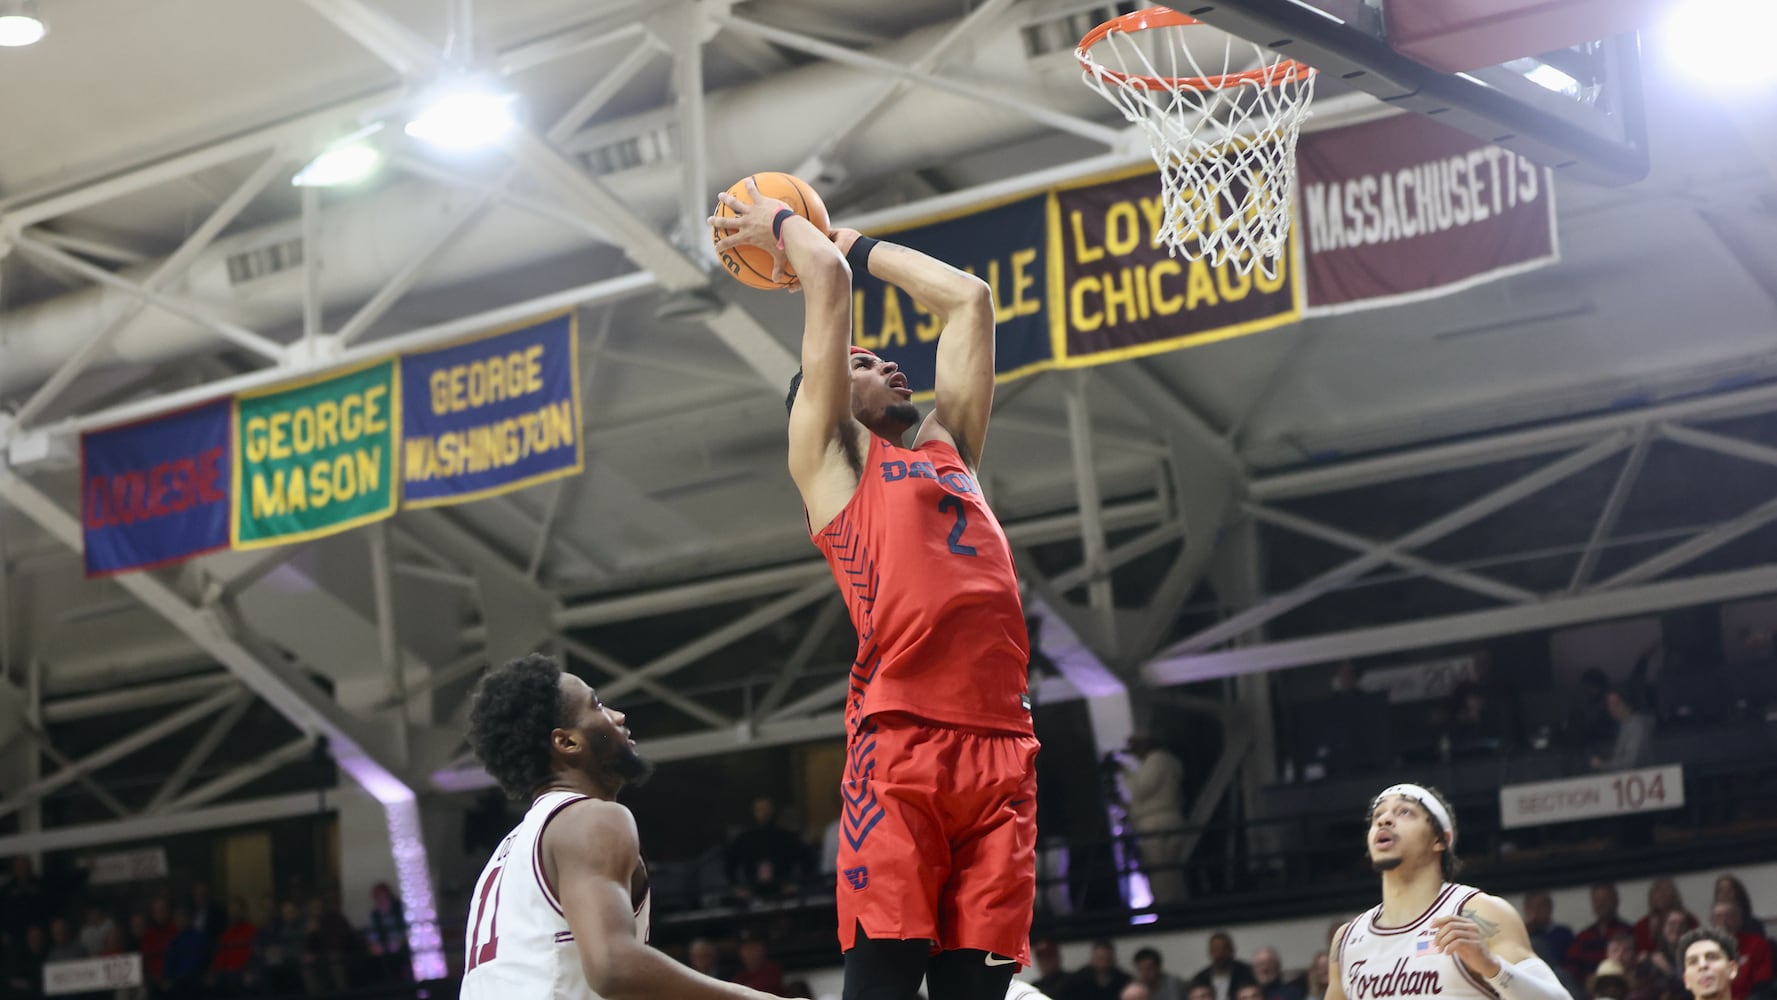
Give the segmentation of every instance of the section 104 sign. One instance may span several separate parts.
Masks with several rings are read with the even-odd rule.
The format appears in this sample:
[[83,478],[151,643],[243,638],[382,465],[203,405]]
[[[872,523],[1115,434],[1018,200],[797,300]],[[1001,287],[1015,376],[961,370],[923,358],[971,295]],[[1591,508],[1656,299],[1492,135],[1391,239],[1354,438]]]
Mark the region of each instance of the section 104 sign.
[[1654,812],[1679,808],[1684,805],[1683,769],[1680,764],[1660,767],[1602,773],[1569,779],[1504,786],[1500,789],[1501,825],[1507,829],[1553,824],[1612,816]]

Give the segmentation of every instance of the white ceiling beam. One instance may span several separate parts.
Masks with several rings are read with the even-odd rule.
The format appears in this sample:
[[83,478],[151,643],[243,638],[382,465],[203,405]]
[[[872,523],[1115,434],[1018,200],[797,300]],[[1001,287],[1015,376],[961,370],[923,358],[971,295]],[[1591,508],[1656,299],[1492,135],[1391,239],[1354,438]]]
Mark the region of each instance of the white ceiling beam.
[[307,0],[309,6],[351,38],[394,69],[403,77],[410,80],[437,74],[446,65],[442,55],[432,44],[389,16],[356,0]]
[[1239,636],[1387,562],[1392,554],[1419,548],[1508,507],[1609,457],[1627,445],[1627,433],[1617,432],[1542,467],[1387,542],[1375,550],[1325,572],[1293,589],[1270,597],[1173,645],[1167,652],[1173,654],[1200,652]]
[[1652,426],[1644,425],[1638,432],[1634,443],[1595,522],[1585,547],[1570,579],[1567,593],[1578,593],[1587,583],[1617,523],[1644,465],[1652,436]]
[[187,702],[222,688],[236,687],[239,682],[224,669],[197,676],[112,690],[90,695],[72,696],[45,701],[42,708],[43,721],[50,724],[77,721],[170,704]]
[[1163,655],[1143,667],[1143,676],[1154,686],[1180,684],[1452,644],[1662,611],[1777,592],[1777,566],[1762,566],[1750,569],[1548,599],[1538,603],[1437,617],[1212,652]]
[[316,745],[314,737],[304,735],[296,738],[216,777],[180,796],[165,806],[164,812],[171,813],[183,812],[205,804],[276,770],[312,755]]
[[[590,665],[617,680],[634,678],[634,684],[663,702],[713,727],[733,726],[735,720],[703,705],[663,684],[652,679],[638,677],[635,669],[607,654],[570,636],[563,635],[559,640],[563,648],[572,656]],[[607,685],[602,682],[593,686],[601,689],[601,698],[614,696]]]
[[50,828],[36,832],[0,836],[0,856],[53,851],[69,851],[108,844],[161,839],[183,833],[261,824],[277,819],[312,816],[333,812],[337,808],[332,791],[321,790],[274,796],[173,814]]
[[254,703],[252,695],[243,689],[238,692],[237,698],[214,719],[202,737],[193,745],[143,809],[144,815],[159,812],[183,790],[191,777],[207,761]]
[[[414,793],[381,744],[383,736],[349,714],[293,666],[256,656],[239,638],[229,635],[223,622],[210,610],[193,607],[176,591],[153,574],[137,572],[114,576],[116,583],[185,634],[302,731],[327,737],[331,753],[342,769],[381,802],[410,798]],[[80,520],[17,475],[0,467],[0,497],[70,548],[78,552],[83,540]]]

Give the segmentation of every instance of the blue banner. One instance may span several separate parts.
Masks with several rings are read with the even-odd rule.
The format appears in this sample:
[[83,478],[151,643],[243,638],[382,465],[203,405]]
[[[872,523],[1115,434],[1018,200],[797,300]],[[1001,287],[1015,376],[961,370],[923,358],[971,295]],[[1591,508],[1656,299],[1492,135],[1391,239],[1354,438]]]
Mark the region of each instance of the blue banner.
[[[972,208],[957,216],[900,230],[870,233],[928,254],[984,279],[993,291],[996,317],[996,373],[1003,380],[1052,366],[1055,358],[1049,310],[1052,254],[1048,223],[1052,194],[1040,193],[983,210]],[[853,343],[897,364],[918,396],[928,396],[934,389],[937,340],[942,328],[938,318],[905,294],[868,275],[853,274]]]
[[402,473],[406,506],[423,507],[462,502],[577,473],[582,470],[582,444],[575,314],[570,312],[434,351],[402,356]]
[[82,515],[86,574],[90,576],[154,567],[229,545],[230,489],[233,481],[230,433],[230,400],[224,399],[182,411],[82,435]]

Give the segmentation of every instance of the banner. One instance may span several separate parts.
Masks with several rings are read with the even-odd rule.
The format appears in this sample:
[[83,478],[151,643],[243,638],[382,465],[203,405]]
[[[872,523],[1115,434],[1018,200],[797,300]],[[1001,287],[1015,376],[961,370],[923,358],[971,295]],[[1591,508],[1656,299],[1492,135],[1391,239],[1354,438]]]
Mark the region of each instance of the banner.
[[144,986],[142,958],[138,952],[115,956],[50,962],[43,966],[43,992],[47,997]]
[[[1047,194],[1037,194],[956,217],[897,231],[871,233],[927,254],[982,278],[992,290],[995,303],[996,373],[1002,380],[1050,367],[1054,357],[1050,325],[1050,240],[1048,232]],[[936,343],[942,327],[937,317],[904,293],[871,276],[853,274],[853,344],[870,349],[899,367],[918,396],[930,394],[935,384]]]
[[229,400],[223,399],[210,404],[82,435],[82,514],[85,572],[89,576],[153,567],[228,546],[231,474]]
[[1504,786],[1499,791],[1503,829],[1510,829],[1575,821],[1602,817],[1676,809],[1684,805],[1683,766],[1670,766],[1589,775],[1572,779]]
[[113,884],[164,878],[168,875],[167,859],[164,848],[154,847],[124,852],[109,853],[93,856],[88,863],[88,885],[98,885]]
[[238,451],[235,467],[232,537],[236,549],[267,547],[323,536],[386,517],[393,513],[398,497],[394,475],[400,411],[396,382],[397,361],[389,358],[343,374],[332,374],[235,398],[234,422]]
[[423,507],[470,500],[581,472],[583,464],[575,313],[571,312],[430,352],[404,356],[401,363],[403,488],[407,507]]
[[1552,176],[1549,170],[1511,152],[1417,115],[1400,116],[1302,136],[1297,150],[1299,197],[1294,239],[1301,246],[1308,313],[1330,313],[1402,303],[1452,293],[1483,282],[1553,263],[1558,257]]
[[1205,262],[1171,257],[1157,236],[1164,214],[1158,175],[1148,170],[1127,178],[1060,191],[1051,228],[1061,285],[1052,306],[1057,355],[1069,366],[1103,363],[1178,349],[1286,325],[1299,319],[1288,254],[1279,261],[1276,278],[1267,278],[1256,268],[1243,276],[1232,266],[1213,267]]

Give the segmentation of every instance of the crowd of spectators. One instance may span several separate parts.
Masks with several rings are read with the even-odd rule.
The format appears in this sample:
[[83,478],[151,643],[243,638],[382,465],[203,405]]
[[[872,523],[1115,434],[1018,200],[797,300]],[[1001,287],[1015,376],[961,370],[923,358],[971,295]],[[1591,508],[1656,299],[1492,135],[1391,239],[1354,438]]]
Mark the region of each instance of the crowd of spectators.
[[307,996],[334,996],[357,987],[402,983],[411,978],[403,908],[386,884],[373,888],[370,927],[355,930],[341,913],[336,893],[309,893],[297,887],[280,902],[265,896],[253,909],[238,895],[223,902],[204,881],[193,881],[179,891],[158,891],[122,901],[100,901],[94,893],[47,893],[27,858],[13,858],[9,878],[0,891],[0,998],[22,1000],[44,996],[44,968],[48,963],[140,953],[144,985],[105,994],[119,1000]]
[[[1777,1000],[1777,977],[1773,968],[1773,943],[1763,922],[1755,917],[1745,884],[1729,873],[1717,878],[1709,906],[1694,914],[1687,908],[1673,879],[1657,878],[1650,885],[1645,912],[1632,924],[1620,914],[1617,887],[1603,882],[1590,888],[1591,920],[1577,931],[1557,921],[1550,895],[1533,891],[1522,900],[1522,911],[1533,948],[1555,970],[1574,1000],[1687,1000],[1677,946],[1683,935],[1705,923],[1734,938],[1738,946],[1739,972],[1732,984],[1733,1000]],[[1121,968],[1113,942],[1093,941],[1087,966],[1072,971],[1062,968],[1058,943],[1046,938],[1033,942],[1033,986],[1054,1000],[1324,1000],[1329,976],[1328,951],[1319,950],[1291,971],[1277,949],[1267,946],[1254,951],[1250,964],[1238,958],[1233,937],[1219,931],[1208,940],[1208,963],[1187,980],[1168,972],[1160,951],[1146,946],[1132,954],[1132,971]]]

